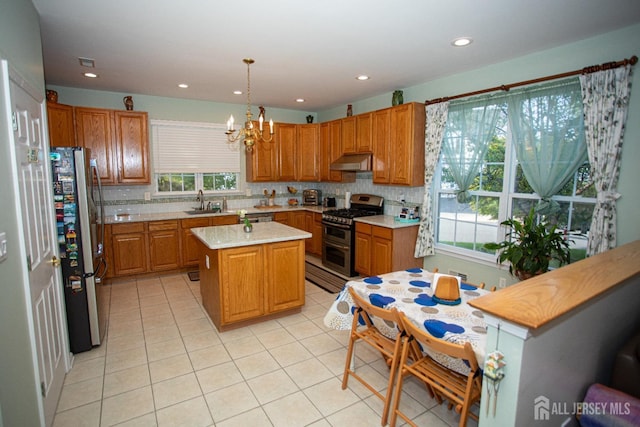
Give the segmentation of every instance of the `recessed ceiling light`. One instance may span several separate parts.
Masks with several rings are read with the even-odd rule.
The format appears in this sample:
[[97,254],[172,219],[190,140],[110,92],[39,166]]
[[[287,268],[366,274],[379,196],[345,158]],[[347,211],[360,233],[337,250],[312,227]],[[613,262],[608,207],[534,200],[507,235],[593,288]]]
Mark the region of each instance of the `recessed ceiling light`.
[[454,39],[451,43],[453,46],[458,47],[462,47],[467,46],[473,42],[473,39],[469,37],[461,37]]
[[83,73],[84,76],[90,78],[97,78],[98,76],[97,74],[89,72],[85,72],[87,73]]
[[368,80],[371,78],[367,75],[360,75],[356,77],[356,79],[362,81]]
[[296,102],[301,103],[305,102],[306,101],[302,98],[298,98],[297,97]]
[[243,92],[239,90],[236,90],[232,92],[234,93],[232,94],[237,95],[241,95]]
[[182,83],[178,84],[178,87],[181,88],[185,89],[189,87],[189,85],[184,83]]

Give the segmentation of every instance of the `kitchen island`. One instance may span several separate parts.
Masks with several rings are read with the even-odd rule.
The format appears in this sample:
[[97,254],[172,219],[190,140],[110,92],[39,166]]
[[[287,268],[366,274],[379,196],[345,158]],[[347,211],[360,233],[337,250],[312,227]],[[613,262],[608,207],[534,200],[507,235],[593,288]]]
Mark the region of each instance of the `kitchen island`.
[[275,222],[254,223],[252,233],[244,233],[242,224],[221,226],[191,228],[191,232],[199,241],[200,256],[199,260],[200,284],[203,306],[219,331],[226,330],[300,311],[305,302],[305,253],[304,240],[311,237],[310,233]]

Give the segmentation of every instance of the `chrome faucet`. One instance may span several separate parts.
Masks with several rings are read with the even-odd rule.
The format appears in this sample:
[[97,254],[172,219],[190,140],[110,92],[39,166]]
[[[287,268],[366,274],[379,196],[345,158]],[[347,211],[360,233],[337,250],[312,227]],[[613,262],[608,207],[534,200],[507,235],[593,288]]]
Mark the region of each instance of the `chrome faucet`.
[[196,200],[199,201],[200,201],[200,210],[204,210],[205,209],[204,198],[203,190],[201,188],[198,192],[198,194]]

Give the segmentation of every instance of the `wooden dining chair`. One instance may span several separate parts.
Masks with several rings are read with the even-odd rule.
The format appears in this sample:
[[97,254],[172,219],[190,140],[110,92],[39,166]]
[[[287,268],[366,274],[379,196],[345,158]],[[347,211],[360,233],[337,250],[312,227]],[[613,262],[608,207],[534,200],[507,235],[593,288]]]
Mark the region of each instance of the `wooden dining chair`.
[[[349,375],[356,379],[375,395],[383,401],[384,407],[380,425],[385,426],[387,423],[393,389],[395,385],[395,379],[397,372],[404,335],[401,329],[396,326],[400,324],[397,309],[388,310],[375,306],[358,295],[352,288],[347,288],[354,302],[355,309],[346,358],[342,386],[343,391],[347,386]],[[385,396],[377,390],[362,377],[355,372],[355,366],[352,367],[352,360],[355,344],[359,341],[365,343],[381,353],[389,368],[389,378]],[[394,339],[385,336],[374,323],[374,319],[385,322],[392,327],[395,332]],[[359,318],[363,321],[364,325],[359,324]]]
[[[407,336],[403,343],[399,364],[399,371],[395,394],[391,409],[391,427],[395,427],[398,416],[414,427],[414,423],[404,414],[399,409],[403,380],[406,375],[412,375],[429,385],[436,394],[436,398],[439,404],[444,399],[449,401],[449,409],[455,407],[456,412],[460,413],[459,427],[464,427],[469,416],[478,421],[478,416],[469,411],[471,406],[480,401],[482,386],[482,375],[474,352],[469,342],[463,345],[451,343],[434,337],[413,324],[403,313],[399,313],[400,323]],[[423,352],[421,357],[413,362],[409,361],[408,355],[421,346],[423,351],[427,349],[433,352],[443,354],[463,361],[470,369],[466,376],[442,365]]]

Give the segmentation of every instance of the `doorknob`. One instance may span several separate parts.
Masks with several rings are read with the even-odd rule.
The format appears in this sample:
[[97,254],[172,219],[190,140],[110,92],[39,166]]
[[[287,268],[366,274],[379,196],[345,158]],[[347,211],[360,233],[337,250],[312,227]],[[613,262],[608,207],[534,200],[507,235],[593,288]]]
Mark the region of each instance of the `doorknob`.
[[60,259],[59,259],[54,255],[50,261],[48,262],[50,263],[55,267],[61,266],[60,265]]

